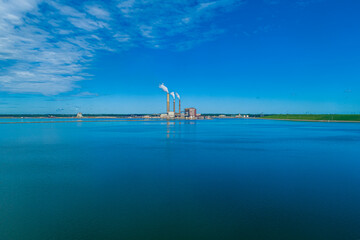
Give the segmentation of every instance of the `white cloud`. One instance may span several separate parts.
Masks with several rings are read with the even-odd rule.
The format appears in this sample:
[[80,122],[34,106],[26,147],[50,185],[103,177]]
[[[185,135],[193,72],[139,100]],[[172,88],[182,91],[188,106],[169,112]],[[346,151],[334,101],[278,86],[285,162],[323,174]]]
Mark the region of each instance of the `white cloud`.
[[127,0],[125,1],[120,1],[118,5],[117,6],[121,11],[121,12],[127,16],[128,16],[127,14],[131,12],[133,9],[135,2],[135,0]]
[[96,50],[120,51],[141,45],[146,47],[157,48],[169,48],[181,50],[187,49],[198,43],[212,39],[223,31],[212,24],[199,30],[199,25],[213,18],[219,12],[231,10],[242,1],[232,0],[220,0],[195,4],[189,0],[160,1],[156,0],[130,0],[109,2],[105,5],[102,1],[94,1],[90,3],[79,3],[70,5],[66,1],[56,0],[0,0],[0,91],[20,93],[35,93],[47,95],[53,95],[70,91],[78,87],[78,82],[91,77],[85,72],[96,55]]
[[97,5],[90,5],[86,6],[86,11],[90,14],[94,16],[99,19],[105,20],[109,20],[110,18],[110,13],[101,7]]
[[207,2],[199,4],[198,8],[197,9],[197,10],[201,11],[199,10],[203,10],[205,9],[216,5],[218,3],[214,2]]
[[126,34],[117,33],[113,36],[117,41],[122,42],[129,42],[131,39],[130,35]]
[[81,92],[77,94],[76,94],[72,96],[79,97],[95,97],[100,96],[96,93],[93,93],[89,92],[85,91],[87,92]]
[[140,32],[144,37],[149,38],[155,38],[155,36],[153,36],[153,28],[152,26],[142,25],[139,28]]

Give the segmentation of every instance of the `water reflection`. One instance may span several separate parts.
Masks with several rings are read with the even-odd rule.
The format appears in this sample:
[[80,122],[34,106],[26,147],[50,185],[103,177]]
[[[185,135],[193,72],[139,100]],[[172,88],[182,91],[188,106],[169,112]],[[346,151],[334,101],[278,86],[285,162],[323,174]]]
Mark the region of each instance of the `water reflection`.
[[[194,126],[196,125],[196,121],[190,120],[185,120],[179,121],[175,120],[169,120],[165,123],[166,125],[166,138],[168,139],[176,137],[181,137],[182,132],[184,131],[183,126],[187,132],[188,130],[193,131],[196,129],[194,129],[188,125]],[[190,127],[185,127],[188,126]]]

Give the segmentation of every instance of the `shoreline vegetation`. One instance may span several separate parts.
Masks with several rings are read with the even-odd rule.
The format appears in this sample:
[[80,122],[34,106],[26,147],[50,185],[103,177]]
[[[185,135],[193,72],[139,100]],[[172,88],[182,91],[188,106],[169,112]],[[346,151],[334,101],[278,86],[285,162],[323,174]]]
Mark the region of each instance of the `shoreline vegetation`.
[[360,122],[360,114],[277,114],[275,115],[269,115],[261,117],[261,119],[276,120],[298,121],[323,122]]
[[[134,121],[157,120],[161,119],[159,114],[89,114],[79,118],[71,114],[57,114],[53,115],[49,114],[26,114],[6,115],[0,115],[0,119],[42,119],[39,121],[9,122],[0,122],[0,124],[21,123],[41,123],[64,122],[92,122],[97,121],[101,122],[122,121]],[[275,120],[288,121],[317,122],[347,122],[360,123],[360,114],[270,114],[266,115],[260,114],[250,114],[245,118],[249,119]],[[237,114],[202,114],[203,117],[209,117],[209,119],[235,119],[244,118]],[[171,119],[174,120],[181,120],[179,119]],[[58,121],[51,121],[56,120]]]

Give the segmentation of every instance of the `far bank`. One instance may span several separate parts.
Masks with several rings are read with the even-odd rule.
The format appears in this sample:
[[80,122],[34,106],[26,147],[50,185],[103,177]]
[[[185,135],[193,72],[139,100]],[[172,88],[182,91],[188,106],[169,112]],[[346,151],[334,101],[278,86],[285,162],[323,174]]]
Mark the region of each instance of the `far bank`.
[[300,121],[323,122],[360,122],[360,114],[278,114],[274,115],[270,115],[262,117],[260,118],[262,119],[277,120]]

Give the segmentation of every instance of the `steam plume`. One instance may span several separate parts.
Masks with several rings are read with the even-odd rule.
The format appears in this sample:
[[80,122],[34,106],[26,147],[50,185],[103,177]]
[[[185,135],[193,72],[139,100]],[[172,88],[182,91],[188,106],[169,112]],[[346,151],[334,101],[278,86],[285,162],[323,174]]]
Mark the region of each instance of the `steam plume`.
[[172,92],[170,94],[173,98],[175,101],[175,94],[176,93]]
[[159,85],[159,89],[160,88],[167,93],[169,93],[168,89],[163,83]]
[[180,100],[180,95],[177,93],[175,93],[178,99]]

